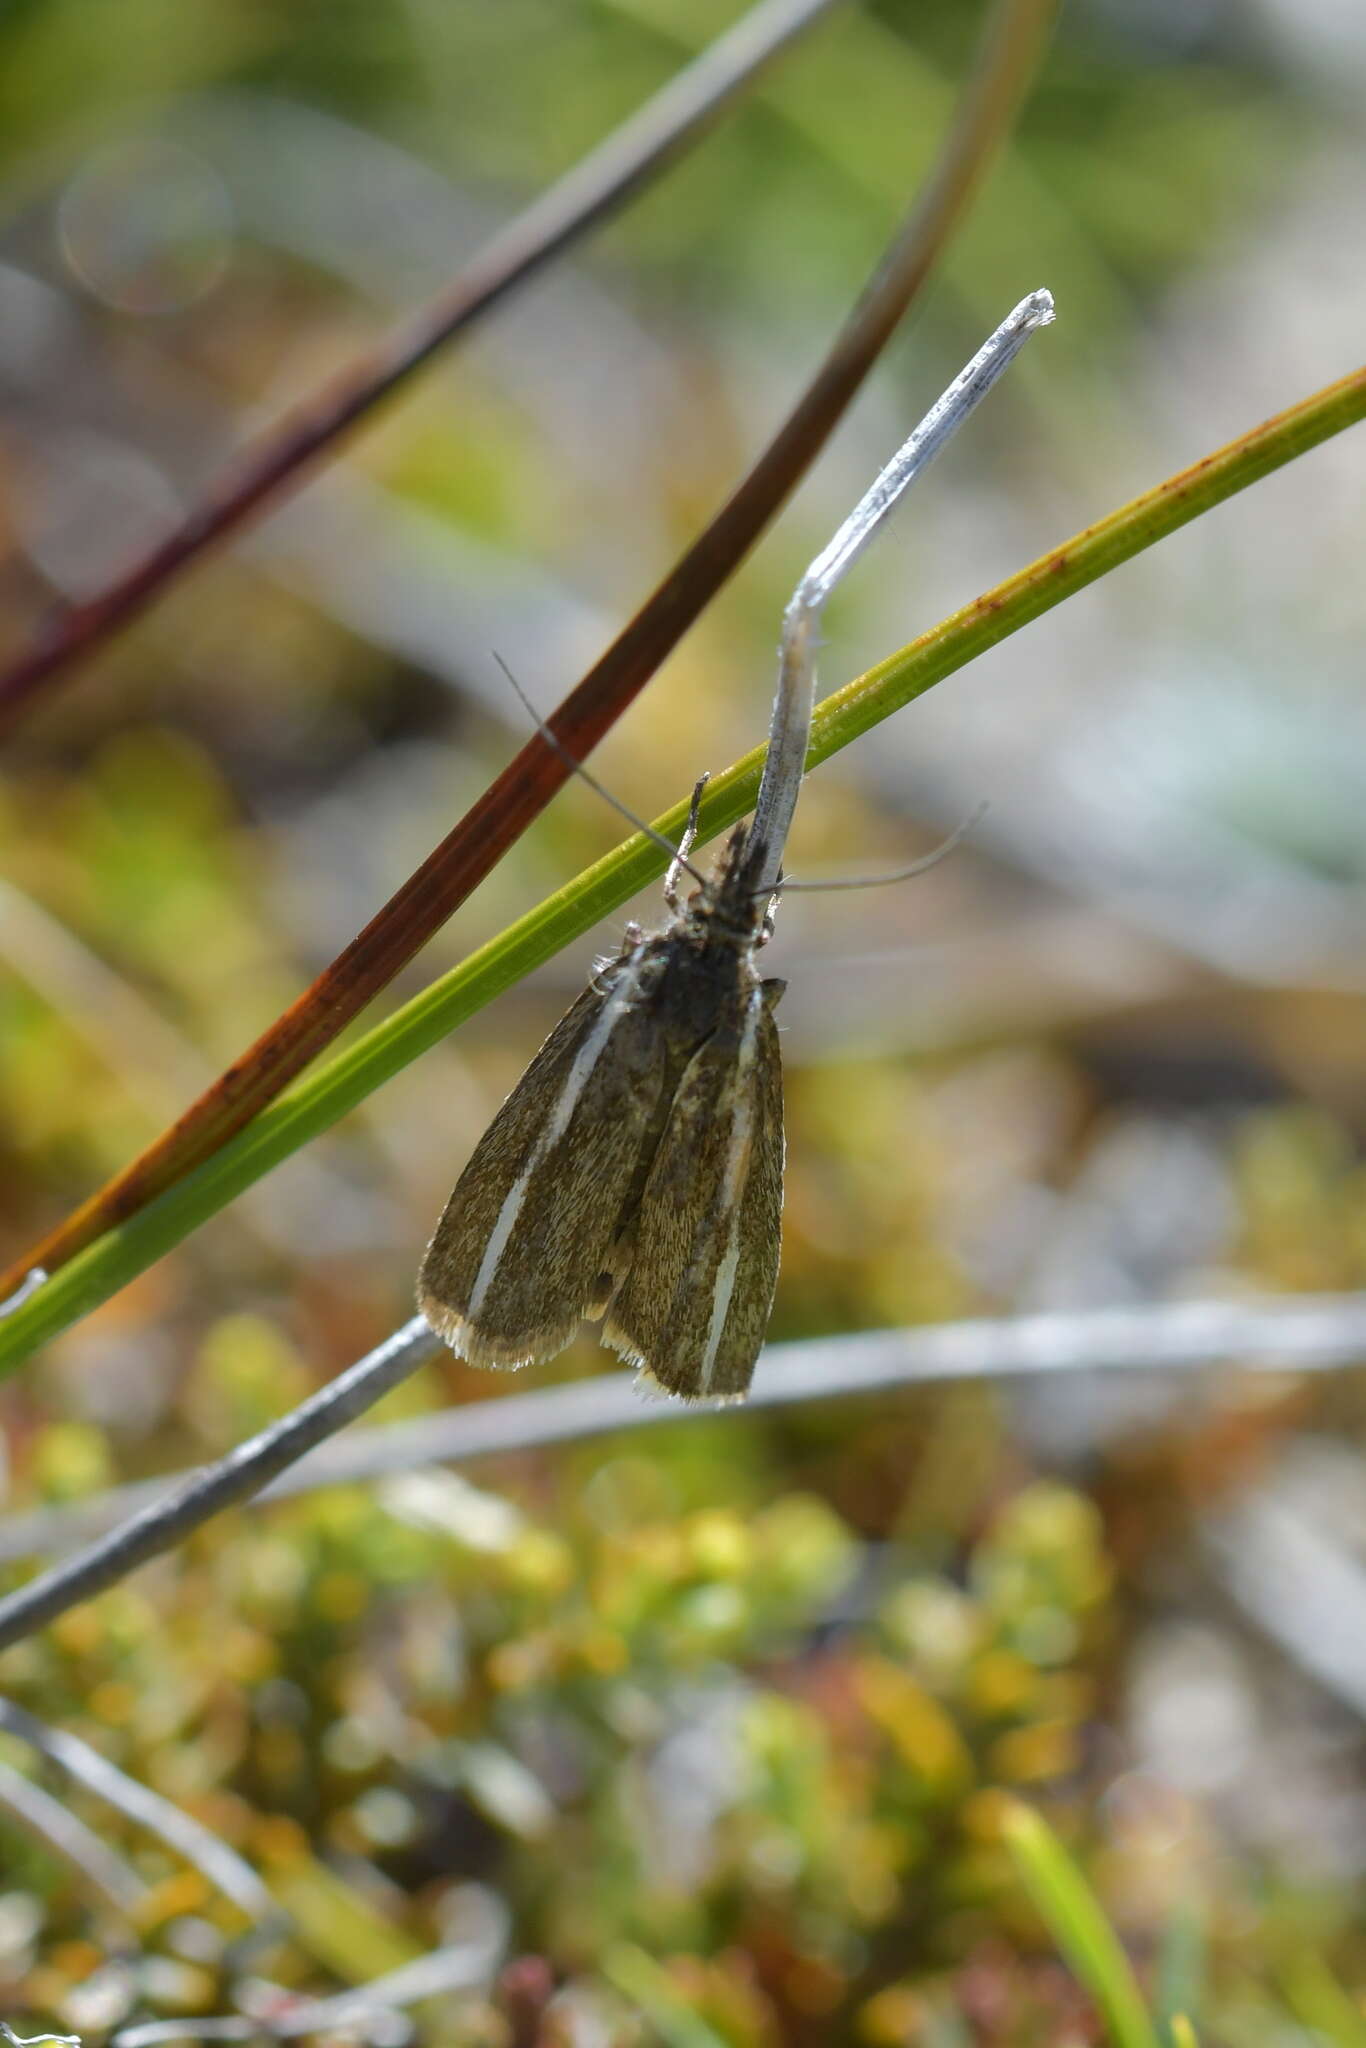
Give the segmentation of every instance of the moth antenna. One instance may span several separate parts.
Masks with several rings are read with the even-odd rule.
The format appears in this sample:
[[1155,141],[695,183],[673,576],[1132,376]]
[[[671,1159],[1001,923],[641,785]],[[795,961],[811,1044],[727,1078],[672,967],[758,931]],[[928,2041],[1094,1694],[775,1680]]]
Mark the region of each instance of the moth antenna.
[[808,881],[781,880],[781,892],[814,893],[882,886],[912,878],[936,866],[954,850],[978,825],[989,807],[984,800],[937,846],[928,853],[905,867],[875,875],[844,878],[825,878]]
[[777,689],[770,729],[769,745],[749,843],[758,849],[758,893],[772,886],[780,870],[805,763],[813,709],[819,624],[825,604],[915,477],[925,469],[1002,374],[1032,332],[1054,321],[1054,302],[1048,290],[1037,290],[1021,301],[921,421],[800,580],[783,616]]
[[702,886],[704,877],[685,857],[695,835],[696,816],[702,788],[708,778],[704,776],[695,789],[692,807],[682,846],[678,847],[635,813],[606,787],[575,757],[538,713],[508,665],[494,649],[493,656],[541,736],[591,789],[634,827],[663,849],[671,857],[670,876],[680,867]]

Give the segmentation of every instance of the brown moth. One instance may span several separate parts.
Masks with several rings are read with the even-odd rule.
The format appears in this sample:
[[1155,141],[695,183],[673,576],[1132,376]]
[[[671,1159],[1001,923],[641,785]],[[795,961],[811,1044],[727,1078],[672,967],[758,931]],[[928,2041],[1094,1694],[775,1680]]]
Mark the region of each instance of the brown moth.
[[555,1027],[474,1152],[439,1222],[419,1275],[419,1306],[431,1325],[460,1354],[475,1364],[510,1367],[551,1358],[570,1341],[582,1317],[605,1317],[603,1340],[669,1393],[694,1398],[745,1394],[767,1325],[778,1269],[784,1153],[781,1060],[773,1010],[785,984],[759,977],[754,956],[764,937],[767,893],[756,885],[759,848],[741,827],[733,834],[715,871],[657,934],[630,929],[625,944]]
[[1031,332],[1054,318],[1050,294],[1038,291],[1020,303],[912,434],[801,581],[785,614],[769,749],[752,825],[735,829],[715,869],[683,904],[674,885],[694,836],[698,799],[665,888],[672,918],[654,935],[629,926],[624,943],[551,1033],[479,1142],[440,1219],[418,1275],[418,1306],[430,1325],[459,1355],[478,1365],[514,1367],[551,1358],[569,1343],[582,1317],[604,1318],[603,1339],[660,1389],[688,1399],[743,1397],[748,1390],[770,1313],[778,1270],[784,1157],[781,1058],[773,1012],[785,984],[760,977],[754,959],[768,935],[810,732],[818,623],[825,602],[903,492],[990,387]]

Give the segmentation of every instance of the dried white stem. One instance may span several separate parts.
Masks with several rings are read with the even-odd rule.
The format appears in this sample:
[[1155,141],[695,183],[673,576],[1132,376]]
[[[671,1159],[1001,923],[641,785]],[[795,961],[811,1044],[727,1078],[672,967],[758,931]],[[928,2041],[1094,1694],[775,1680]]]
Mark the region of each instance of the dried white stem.
[[72,1868],[89,1887],[102,1894],[108,1903],[125,1919],[135,1918],[148,1890],[133,1870],[51,1794],[0,1759],[0,1805]]
[[123,1772],[78,1737],[45,1724],[12,1701],[0,1697],[0,1729],[25,1742],[103,1800],[178,1853],[256,1923],[277,1913],[269,1891],[245,1862],[224,1842],[191,1816]]
[[[124,1515],[137,1501],[142,1510],[75,1556],[0,1601],[0,1648],[19,1640],[173,1545],[227,1505],[269,1490],[274,1494],[640,1427],[682,1423],[710,1412],[706,1405],[645,1400],[619,1375],[479,1403],[401,1423],[316,1450],[297,1471],[284,1471],[440,1349],[440,1341],[419,1316],[282,1420],[178,1485],[122,1491],[102,1501],[0,1530],[0,1556],[68,1543],[76,1526],[88,1537],[91,1515]],[[966,1322],[773,1346],[762,1357],[746,1412],[918,1383],[1006,1376],[1230,1366],[1306,1371],[1346,1366],[1366,1360],[1366,1293],[1241,1301],[1204,1301]]]
[[779,678],[770,730],[769,749],[756,807],[753,840],[764,847],[764,863],[756,878],[756,888],[767,888],[777,880],[805,765],[814,701],[818,636],[824,605],[917,475],[932,461],[1006,369],[1032,332],[1054,321],[1054,302],[1048,290],[1037,290],[1021,301],[920,422],[799,582],[785,613],[780,647]]

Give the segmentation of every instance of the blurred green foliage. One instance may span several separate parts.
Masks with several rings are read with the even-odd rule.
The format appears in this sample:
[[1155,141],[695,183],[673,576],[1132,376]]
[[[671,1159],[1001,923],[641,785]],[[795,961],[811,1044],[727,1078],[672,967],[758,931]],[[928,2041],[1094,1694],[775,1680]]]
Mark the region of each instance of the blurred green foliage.
[[[591,1975],[610,1942],[723,1961],[711,2018],[724,2039],[749,2042],[788,2014],[855,2020],[895,1957],[899,1978],[959,1969],[1000,1922],[1020,1924],[999,1833],[1006,1789],[1052,1794],[1066,1816],[1082,1784],[1098,1667],[1114,1624],[1113,1579],[1095,1510],[1076,1492],[1042,1481],[1001,1502],[952,1578],[912,1571],[914,1551],[867,1545],[818,1496],[786,1492],[748,1515],[717,1506],[661,1514],[661,1476],[626,1443],[559,1477],[540,1515],[452,1476],[425,1475],[240,1517],[11,1656],[10,1689],[208,1824],[261,1867],[299,1926],[272,1966],[287,1983],[322,1964],[359,1983],[393,1965],[396,1934],[432,1941],[450,1891],[476,1878],[507,1896],[522,1946],[550,1956],[559,1975]],[[80,1887],[5,1829],[8,1882],[49,1900],[33,1945],[52,1943],[75,1979],[95,1932]],[[163,1945],[187,1912],[233,1932],[207,1888],[77,1796],[72,1801],[153,1880],[143,1937]],[[58,2012],[67,2003],[60,1959],[37,1969],[25,1995]],[[724,1986],[737,1969],[754,2025],[734,2033]]]
[[[8,1658],[8,1689],[204,1822],[262,1870],[295,1927],[268,1960],[273,1980],[306,1987],[320,1969],[362,1983],[433,1943],[472,1884],[506,1899],[521,1951],[546,1957],[562,1996],[605,1975],[619,1991],[639,1979],[616,1945],[659,1958],[678,2004],[738,2048],[806,2033],[879,2044],[910,2040],[931,2014],[988,2003],[1006,2040],[1031,2011],[1073,2024],[1074,1996],[1047,1963],[1047,1939],[1022,1911],[1002,1832],[1014,1793],[1042,1801],[1095,1862],[1140,1951],[1161,1939],[1193,1895],[1216,1914],[1215,1969],[1274,1998],[1278,1906],[1213,1858],[1193,1811],[1172,1831],[1172,1810],[1097,1829],[1083,1817],[1113,1766],[1095,1747],[1125,1608],[1096,1507],[1076,1489],[1041,1480],[979,1499],[979,1528],[947,1575],[889,1531],[870,1542],[813,1493],[781,1492],[749,1511],[682,1505],[664,1459],[622,1440],[490,1492],[454,1475],[422,1474],[235,1517]],[[150,1954],[174,1959],[194,1928],[194,1967],[130,1981],[151,2010],[220,2010],[236,1917],[207,1885],[84,1794],[69,1800],[151,1883],[138,1928]],[[6,1964],[33,2009],[80,2013],[73,1992],[111,1941],[78,1881],[2,1821],[8,1903],[42,1901]],[[267,1339],[236,1318],[214,1333],[197,1380],[244,1429],[257,1420]],[[101,1479],[70,1428],[45,1430],[31,1464],[57,1498]],[[478,2001],[465,2000],[431,2038],[481,2040]],[[713,1460],[733,1453],[738,1432],[709,1426]],[[405,1395],[414,1410],[440,1397],[431,1378]]]

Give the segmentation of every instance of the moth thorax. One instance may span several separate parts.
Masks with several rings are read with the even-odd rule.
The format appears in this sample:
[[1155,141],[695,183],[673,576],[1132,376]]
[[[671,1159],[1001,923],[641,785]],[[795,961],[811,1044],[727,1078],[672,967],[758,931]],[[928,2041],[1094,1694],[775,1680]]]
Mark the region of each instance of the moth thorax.
[[696,931],[711,943],[728,942],[741,949],[755,946],[765,916],[767,897],[756,887],[756,878],[763,863],[763,848],[757,843],[750,845],[746,826],[741,826],[733,833],[711,874],[688,903],[688,919]]
[[736,896],[734,892],[709,882],[694,898],[689,907],[688,921],[697,939],[704,944],[730,946],[740,953],[756,945],[762,919],[762,908],[753,898]]

